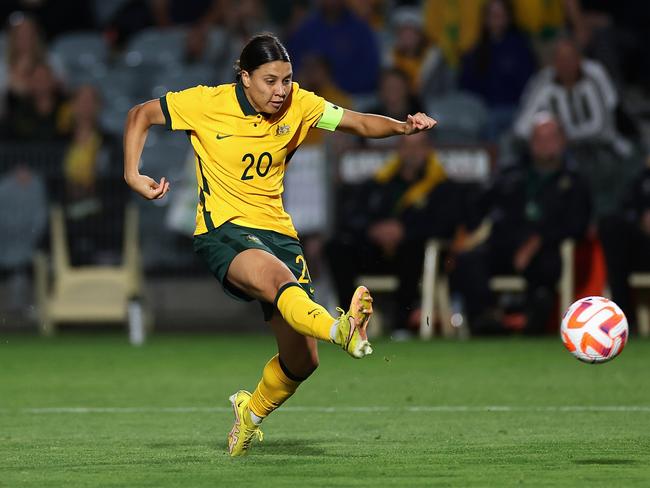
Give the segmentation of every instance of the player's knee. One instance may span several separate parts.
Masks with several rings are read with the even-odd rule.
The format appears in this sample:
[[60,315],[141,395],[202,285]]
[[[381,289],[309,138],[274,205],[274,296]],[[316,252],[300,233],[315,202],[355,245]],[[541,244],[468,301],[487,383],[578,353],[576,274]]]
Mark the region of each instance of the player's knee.
[[298,284],[296,279],[290,271],[288,274],[283,273],[279,273],[274,276],[273,282],[273,286],[276,294],[291,284]]
[[308,365],[307,364],[305,368],[301,373],[301,380],[303,381],[310,377],[316,370],[318,366],[318,361],[315,362]]
[[318,368],[319,364],[319,358],[317,353],[315,354],[310,354],[310,355],[307,362],[307,376],[309,376]]
[[313,374],[319,365],[319,361],[318,354],[310,352],[304,359],[300,367],[300,371],[299,375],[303,381]]
[[301,359],[295,359],[288,364],[281,361],[281,365],[286,375],[291,379],[295,381],[301,382],[307,379],[317,368],[319,364],[318,354],[314,354],[310,353]]

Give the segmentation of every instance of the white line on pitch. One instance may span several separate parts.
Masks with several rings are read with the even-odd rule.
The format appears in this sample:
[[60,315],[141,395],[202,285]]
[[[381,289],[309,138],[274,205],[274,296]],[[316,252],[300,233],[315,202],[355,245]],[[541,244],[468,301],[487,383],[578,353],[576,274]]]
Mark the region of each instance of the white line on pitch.
[[[278,412],[334,413],[396,413],[405,412],[416,413],[441,412],[459,413],[466,412],[650,412],[650,406],[645,405],[639,406],[628,405],[593,406],[576,405],[558,406],[508,406],[504,405],[482,406],[440,405],[425,405],[421,406],[333,406],[329,407],[313,406],[290,406],[282,407]],[[19,413],[36,414],[78,414],[111,413],[123,414],[136,413],[222,413],[231,411],[231,407],[200,407],[50,407],[17,409]],[[12,409],[0,409],[0,413],[10,413]]]

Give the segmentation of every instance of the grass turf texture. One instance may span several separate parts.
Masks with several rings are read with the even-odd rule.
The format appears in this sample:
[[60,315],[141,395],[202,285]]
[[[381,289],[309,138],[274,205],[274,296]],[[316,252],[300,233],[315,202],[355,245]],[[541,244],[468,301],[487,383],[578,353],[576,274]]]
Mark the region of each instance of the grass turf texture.
[[[605,365],[581,364],[566,352],[558,339],[414,343],[376,342],[373,357],[355,361],[333,346],[321,345],[321,367],[287,404],[263,423],[266,437],[246,458],[230,459],[225,451],[225,438],[233,420],[226,397],[241,386],[253,390],[266,360],[275,352],[271,337],[249,336],[155,336],[142,348],[131,348],[122,335],[62,335],[50,340],[25,336],[4,336],[0,342],[0,487],[92,487],[339,486],[649,486],[650,394],[647,377],[650,342],[633,338],[621,357]],[[639,410],[603,411],[602,406],[638,406]],[[87,407],[90,411],[50,410],[61,407]],[[558,409],[557,407],[598,407],[592,411]],[[330,412],[316,407],[333,407]],[[367,407],[383,407],[369,412]]]

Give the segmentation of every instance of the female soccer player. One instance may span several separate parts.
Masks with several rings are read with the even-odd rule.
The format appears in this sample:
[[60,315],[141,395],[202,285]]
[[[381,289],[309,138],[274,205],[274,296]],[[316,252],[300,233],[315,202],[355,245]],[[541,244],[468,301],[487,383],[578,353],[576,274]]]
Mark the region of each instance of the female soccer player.
[[213,87],[197,86],[135,106],[128,114],[124,136],[124,177],[130,187],[146,199],[161,199],[170,190],[169,182],[163,177],[159,182],[139,173],[138,165],[149,128],[154,124],[166,125],[167,129],[187,131],[195,152],[199,199],[193,247],[222,285],[226,293],[236,299],[261,302],[265,318],[270,323],[276,337],[279,351],[264,367],[262,378],[253,393],[241,390],[229,397],[235,413],[235,423],[227,438],[230,456],[245,455],[254,437],[262,438],[260,422],[293,394],[318,365],[317,339],[335,343],[357,359],[372,353],[366,330],[372,310],[372,297],[363,285],[355,291],[348,311],[335,318],[313,299],[313,289],[303,251],[290,217],[282,206],[283,179],[286,165],[311,128],[337,130],[372,138],[411,134],[433,128],[435,121],[421,112],[410,116],[404,121],[342,109],[292,83],[292,66],[286,49],[274,35],[262,34],[252,38],[243,49],[237,65],[237,82]]

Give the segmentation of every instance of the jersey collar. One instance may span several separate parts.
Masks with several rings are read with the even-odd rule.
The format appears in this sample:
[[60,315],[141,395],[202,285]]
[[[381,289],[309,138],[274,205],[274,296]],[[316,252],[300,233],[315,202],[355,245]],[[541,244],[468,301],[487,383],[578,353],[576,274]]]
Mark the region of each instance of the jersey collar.
[[253,116],[258,114],[258,113],[248,100],[245,94],[243,85],[240,81],[236,83],[235,91],[237,99],[239,104],[242,111],[245,116]]

